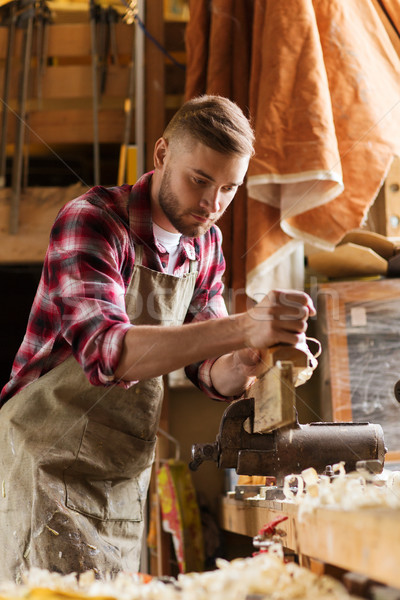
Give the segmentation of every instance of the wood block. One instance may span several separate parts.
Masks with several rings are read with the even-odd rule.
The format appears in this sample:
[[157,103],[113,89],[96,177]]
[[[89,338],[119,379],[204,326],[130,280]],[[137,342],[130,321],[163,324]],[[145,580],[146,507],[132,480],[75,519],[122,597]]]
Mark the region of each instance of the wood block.
[[248,391],[248,396],[255,398],[254,409],[254,420],[253,429],[254,433],[265,433],[278,428],[292,424],[296,421],[295,402],[295,392],[293,382],[292,362],[279,362],[274,366],[254,383]]

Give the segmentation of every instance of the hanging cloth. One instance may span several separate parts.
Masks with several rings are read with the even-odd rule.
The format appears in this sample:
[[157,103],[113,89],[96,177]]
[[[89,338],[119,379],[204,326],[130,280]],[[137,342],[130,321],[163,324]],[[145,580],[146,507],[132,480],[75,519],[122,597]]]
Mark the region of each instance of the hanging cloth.
[[[247,181],[247,196],[244,209],[240,198],[237,215],[234,199],[225,236],[225,248],[231,239],[238,259],[234,261],[234,270],[245,270],[245,286],[247,294],[254,299],[286,281],[300,288],[302,281],[302,259],[304,243],[331,250],[347,232],[362,225],[391,165],[394,156],[400,154],[400,69],[398,32],[400,8],[400,0],[286,0],[280,3],[273,0],[211,0],[191,1],[187,40],[188,62],[186,88],[186,98],[205,92],[226,95],[250,112],[256,133],[255,155],[250,162]],[[236,233],[236,218],[246,222],[245,242]],[[233,272],[232,281],[236,291],[243,278]]]

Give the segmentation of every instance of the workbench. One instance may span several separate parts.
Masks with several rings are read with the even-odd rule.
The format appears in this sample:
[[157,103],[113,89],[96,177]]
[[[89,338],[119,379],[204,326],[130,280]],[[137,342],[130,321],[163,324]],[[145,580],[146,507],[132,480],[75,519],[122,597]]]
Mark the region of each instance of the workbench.
[[299,506],[289,501],[255,500],[249,499],[237,500],[232,493],[222,498],[220,523],[222,529],[247,536],[254,537],[263,526],[279,515],[285,515],[289,519],[279,524],[279,528],[285,531],[286,535],[283,539],[284,547],[294,551],[299,557],[300,564],[307,566],[311,558],[323,563],[366,576],[370,579],[395,588],[400,588],[400,510],[382,508],[362,509],[347,511],[337,508],[319,507],[311,513],[299,515]]

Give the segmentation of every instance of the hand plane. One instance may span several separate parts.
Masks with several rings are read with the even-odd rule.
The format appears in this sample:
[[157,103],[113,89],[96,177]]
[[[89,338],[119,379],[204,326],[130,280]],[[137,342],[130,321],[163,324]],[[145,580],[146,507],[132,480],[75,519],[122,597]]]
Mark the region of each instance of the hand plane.
[[[386,451],[384,443],[382,427],[377,424],[345,422],[319,422],[304,424],[298,422],[295,406],[295,385],[297,374],[308,363],[301,354],[291,347],[289,352],[278,347],[262,361],[268,366],[247,392],[247,397],[232,402],[224,412],[215,443],[193,444],[190,468],[195,471],[204,460],[214,460],[219,468],[233,468],[241,475],[262,475],[275,477],[278,485],[282,485],[285,476],[292,473],[299,473],[306,468],[313,467],[320,473],[324,473],[327,467],[344,460],[346,471],[355,470],[358,461],[379,461],[382,470]],[[291,360],[280,360],[286,355]]]

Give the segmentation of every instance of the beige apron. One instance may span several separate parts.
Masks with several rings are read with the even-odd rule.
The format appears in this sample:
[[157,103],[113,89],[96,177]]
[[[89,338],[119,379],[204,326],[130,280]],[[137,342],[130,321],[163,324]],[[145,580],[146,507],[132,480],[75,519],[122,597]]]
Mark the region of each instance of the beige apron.
[[[8,401],[0,411],[0,550],[0,580],[19,580],[23,572],[33,566],[66,574],[94,569],[99,577],[122,570],[134,572],[138,571],[143,527],[143,512],[151,470],[163,394],[162,377],[141,381],[127,390],[116,386],[102,388],[90,384],[77,361],[72,356],[28,386]],[[142,249],[139,245],[136,249],[135,267],[125,298],[127,312],[132,323],[174,325],[182,323],[193,294],[196,276],[191,264],[191,272],[180,278],[148,269],[141,264]]]

